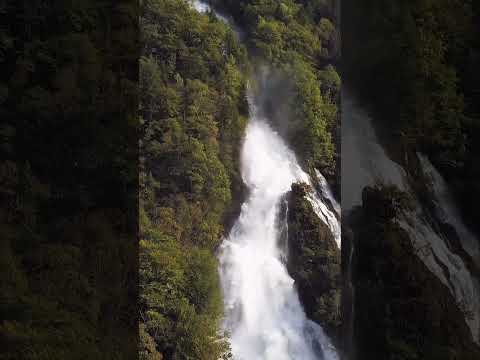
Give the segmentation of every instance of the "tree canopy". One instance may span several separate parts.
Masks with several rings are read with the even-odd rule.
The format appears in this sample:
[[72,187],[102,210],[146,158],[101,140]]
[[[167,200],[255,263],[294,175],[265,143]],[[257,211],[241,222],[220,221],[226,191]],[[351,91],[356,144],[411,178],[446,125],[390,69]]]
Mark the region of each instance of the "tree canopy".
[[239,44],[232,30],[212,15],[197,13],[186,1],[170,0],[144,0],[141,9],[141,35],[143,51],[140,61],[140,109],[141,137],[140,152],[141,160],[140,233],[140,305],[142,357],[146,359],[164,358],[169,359],[215,360],[228,353],[228,348],[219,329],[219,322],[222,316],[222,305],[216,259],[214,253],[224,233],[223,223],[232,206],[232,194],[241,192],[241,181],[238,169],[240,143],[248,114],[245,95],[246,50]]

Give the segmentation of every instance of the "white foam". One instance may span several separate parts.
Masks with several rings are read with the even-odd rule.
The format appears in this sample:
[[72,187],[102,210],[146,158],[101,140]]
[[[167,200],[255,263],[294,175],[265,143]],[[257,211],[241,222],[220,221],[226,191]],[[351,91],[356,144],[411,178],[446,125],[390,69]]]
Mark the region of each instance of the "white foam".
[[[317,359],[336,360],[338,356],[330,341],[319,326],[308,320],[301,306],[294,283],[281,260],[282,255],[278,245],[279,235],[278,220],[281,199],[291,188],[292,183],[300,181],[310,183],[309,177],[300,167],[294,154],[264,120],[259,117],[251,101],[251,110],[252,116],[246,130],[246,136],[242,152],[242,177],[250,192],[250,198],[243,204],[241,213],[231,232],[222,245],[220,257],[222,282],[226,312],[225,327],[231,334],[230,341],[235,360],[313,360]],[[336,219],[333,213],[313,194],[308,198],[324,219]]]

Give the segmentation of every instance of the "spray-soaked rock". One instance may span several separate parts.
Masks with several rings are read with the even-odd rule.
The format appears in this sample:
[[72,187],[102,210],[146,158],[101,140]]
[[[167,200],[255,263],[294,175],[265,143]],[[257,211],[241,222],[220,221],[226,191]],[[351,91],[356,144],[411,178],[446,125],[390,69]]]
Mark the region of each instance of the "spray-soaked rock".
[[288,248],[289,252],[288,263],[288,269],[296,284],[300,298],[308,317],[320,324],[334,340],[338,341],[341,323],[340,306],[340,278],[341,274],[340,263],[341,254],[329,226],[319,219],[306,196],[311,189],[307,184],[295,183],[287,197],[288,201]]

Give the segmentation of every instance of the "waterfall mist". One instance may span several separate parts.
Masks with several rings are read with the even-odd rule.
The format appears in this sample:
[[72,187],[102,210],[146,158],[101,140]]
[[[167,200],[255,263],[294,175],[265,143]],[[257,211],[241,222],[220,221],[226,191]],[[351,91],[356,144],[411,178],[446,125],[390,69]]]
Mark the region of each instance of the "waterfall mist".
[[[285,261],[288,255],[284,241],[289,228],[285,214],[289,210],[284,198],[294,182],[302,182],[312,186],[313,182],[299,164],[294,154],[281,137],[288,130],[281,124],[287,124],[285,112],[288,106],[287,97],[288,87],[284,87],[285,77],[271,72],[267,66],[260,66],[258,70],[258,90],[254,97],[250,91],[249,100],[250,117],[241,154],[242,178],[249,191],[249,197],[243,205],[239,216],[221,247],[219,256],[220,272],[225,308],[224,328],[230,335],[230,342],[234,360],[335,360],[339,358],[333,345],[321,327],[307,318],[300,302],[294,281],[287,272]],[[328,225],[339,248],[341,240],[340,223],[340,210],[322,174],[317,171],[315,181],[318,191],[312,190],[307,197],[318,217]],[[192,0],[192,6],[201,13],[213,11],[220,20],[229,24],[241,40],[243,34],[228,17],[219,13],[202,1]],[[281,135],[271,128],[273,122]]]
[[[240,216],[222,245],[220,257],[222,281],[226,314],[225,327],[230,333],[232,350],[235,360],[291,360],[338,359],[336,351],[320,326],[307,319],[300,303],[293,279],[289,275],[282,260],[283,255],[279,242],[280,229],[278,221],[282,198],[290,190],[292,183],[300,181],[311,184],[309,177],[300,167],[293,152],[288,148],[280,137],[261,116],[250,98],[251,115],[242,152],[242,177],[250,192],[248,200],[243,204]],[[338,222],[333,212],[320,200],[316,194],[312,194],[309,199],[318,215],[328,224],[339,242],[340,238]]]

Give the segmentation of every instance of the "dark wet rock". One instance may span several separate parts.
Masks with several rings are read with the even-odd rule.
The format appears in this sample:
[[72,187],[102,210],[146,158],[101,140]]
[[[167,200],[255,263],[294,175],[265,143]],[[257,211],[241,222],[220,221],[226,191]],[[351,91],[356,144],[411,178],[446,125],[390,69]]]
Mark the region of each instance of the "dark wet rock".
[[372,215],[375,221],[389,223],[395,219],[401,209],[405,210],[410,208],[411,204],[407,195],[394,186],[383,186],[381,187],[377,186],[375,187],[366,187],[362,193],[362,202],[364,211]]
[[290,274],[296,282],[300,299],[308,317],[322,326],[330,337],[337,343],[339,342],[341,319],[340,305],[341,299],[340,295],[341,277],[340,261],[341,253],[337,246],[333,235],[328,226],[319,219],[305,195],[311,190],[307,184],[293,184],[291,192],[287,195],[288,207],[288,250],[289,254],[287,266]]
[[356,360],[385,359],[397,359],[466,360],[480,359],[480,349],[473,340],[461,309],[445,285],[430,272],[414,251],[410,237],[393,220],[405,204],[398,200],[402,198],[401,193],[392,189],[376,187],[365,189],[363,193],[363,207],[358,210],[353,224],[355,249],[352,262],[352,281],[355,289],[354,306],[355,310],[353,322],[354,332],[353,342],[354,352],[349,358]]

